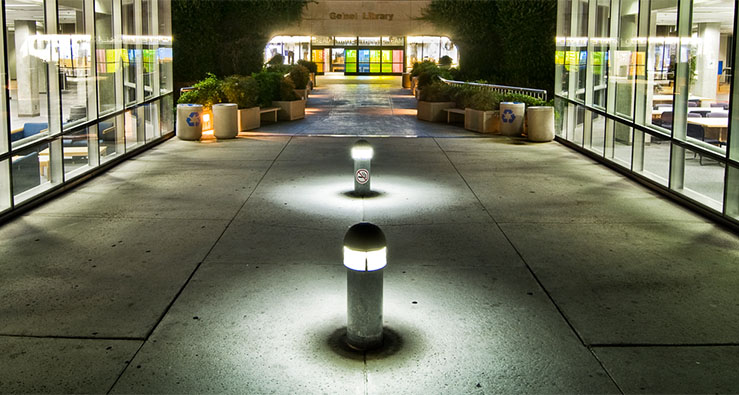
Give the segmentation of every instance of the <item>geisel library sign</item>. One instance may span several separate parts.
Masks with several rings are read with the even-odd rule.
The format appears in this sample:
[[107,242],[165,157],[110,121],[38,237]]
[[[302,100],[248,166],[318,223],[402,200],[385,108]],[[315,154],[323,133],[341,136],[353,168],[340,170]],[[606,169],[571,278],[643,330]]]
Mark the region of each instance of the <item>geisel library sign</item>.
[[351,75],[374,75],[391,74],[398,75],[406,71],[415,62],[425,60],[438,61],[441,56],[450,56],[456,62],[457,52],[445,31],[439,31],[432,25],[419,19],[431,0],[356,1],[346,0],[321,0],[307,4],[299,23],[275,32],[265,51],[265,61],[277,54],[282,54],[290,64],[300,59],[308,59],[317,63],[319,75],[328,72],[341,72]]
[[[383,20],[392,21],[394,14],[378,14],[371,12],[364,12],[361,14],[362,18],[360,19],[371,20]],[[328,14],[330,19],[348,20],[355,19],[359,19],[359,13],[338,13],[332,12]]]

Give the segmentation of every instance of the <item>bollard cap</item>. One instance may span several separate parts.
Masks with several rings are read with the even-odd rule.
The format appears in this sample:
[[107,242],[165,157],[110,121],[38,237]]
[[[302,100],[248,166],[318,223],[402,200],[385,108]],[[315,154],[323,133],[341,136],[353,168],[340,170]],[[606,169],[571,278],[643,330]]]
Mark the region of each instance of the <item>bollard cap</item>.
[[373,224],[365,222],[352,225],[344,236],[344,265],[351,270],[360,271],[373,271],[383,269],[386,265],[386,258],[387,252],[385,235],[379,227]]
[[352,147],[351,154],[353,159],[357,160],[361,160],[372,159],[373,155],[373,148],[366,139],[361,139],[357,141]]

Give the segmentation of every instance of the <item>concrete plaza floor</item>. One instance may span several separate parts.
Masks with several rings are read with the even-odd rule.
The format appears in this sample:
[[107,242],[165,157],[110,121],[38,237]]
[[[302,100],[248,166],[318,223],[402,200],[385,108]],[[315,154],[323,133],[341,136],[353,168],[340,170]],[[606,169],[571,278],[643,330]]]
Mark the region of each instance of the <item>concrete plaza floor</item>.
[[[439,127],[436,138],[370,137],[375,152],[372,181],[375,197],[352,198],[352,164],[348,151],[356,138],[302,136],[308,129],[282,135],[244,134],[235,140],[191,142],[172,139],[0,227],[0,318],[0,392],[65,393],[367,393],[371,394],[610,393],[730,393],[739,391],[739,237],[558,143],[534,144],[502,136],[464,137],[464,133],[397,114],[411,128]],[[385,271],[385,347],[367,354],[350,352],[341,342],[346,323],[346,270],[342,265],[342,239],[349,226],[364,220],[381,226],[388,239],[388,265]],[[353,127],[393,134],[378,125],[389,120],[380,99],[374,113]],[[310,119],[262,128],[303,128]],[[324,126],[330,130],[333,104],[326,104]],[[395,95],[392,88],[374,87],[372,95]]]

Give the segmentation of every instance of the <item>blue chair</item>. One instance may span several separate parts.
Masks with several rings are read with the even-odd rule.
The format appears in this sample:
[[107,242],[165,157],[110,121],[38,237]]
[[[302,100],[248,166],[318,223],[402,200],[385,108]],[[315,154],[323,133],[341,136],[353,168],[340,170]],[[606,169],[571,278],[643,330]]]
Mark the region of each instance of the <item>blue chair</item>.
[[32,136],[41,132],[49,128],[47,123],[25,123],[23,127],[19,129],[13,130],[11,133],[11,142],[13,142]]

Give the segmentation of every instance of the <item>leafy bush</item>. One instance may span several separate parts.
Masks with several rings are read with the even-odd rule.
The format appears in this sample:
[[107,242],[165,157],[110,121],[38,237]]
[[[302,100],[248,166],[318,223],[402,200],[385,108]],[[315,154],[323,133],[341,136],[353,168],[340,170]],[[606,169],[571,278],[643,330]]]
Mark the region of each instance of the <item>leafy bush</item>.
[[542,106],[546,104],[545,101],[528,95],[515,93],[507,93],[502,96],[501,101],[506,102],[516,102],[525,103],[526,107],[533,106]]
[[273,56],[267,63],[267,67],[274,66],[283,65],[284,63],[284,56],[278,53]]
[[297,64],[302,66],[308,69],[309,73],[317,73],[317,64],[314,62],[302,59],[301,59],[297,61]]
[[284,101],[291,101],[300,100],[299,96],[295,92],[295,84],[291,77],[287,76],[280,81],[279,88],[279,100]]
[[297,90],[298,89],[305,89],[310,79],[309,70],[305,67],[301,65],[296,65],[291,67],[289,74],[289,78],[291,78]]
[[423,101],[432,102],[445,102],[452,101],[452,97],[456,87],[447,84],[442,82],[435,82],[422,89],[420,95],[419,100]]
[[478,90],[469,86],[453,86],[453,88],[450,92],[450,99],[455,102],[455,106],[462,109],[470,107],[470,102],[471,98]]
[[413,64],[411,71],[411,75],[412,77],[417,76],[419,76],[422,72],[427,70],[428,69],[437,68],[438,66],[434,63],[430,61],[424,61],[422,62],[417,62]]
[[279,100],[280,96],[280,84],[283,78],[282,74],[269,71],[266,69],[258,73],[253,73],[252,76],[258,85],[259,92],[257,101],[260,107],[266,107],[271,106],[273,100]]
[[446,68],[450,68],[453,60],[452,59],[450,56],[446,55],[444,56],[442,56],[439,60],[439,67]]
[[248,76],[232,75],[224,79],[222,86],[223,95],[226,101],[232,103],[236,103],[239,109],[255,107],[259,105],[259,99],[260,87],[258,82],[253,78]]
[[221,103],[223,100],[221,88],[223,82],[220,80],[212,73],[207,73],[206,78],[193,85],[193,90],[184,93],[178,98],[178,103],[182,103],[201,104],[206,108],[210,107],[214,104]]
[[488,90],[476,90],[468,99],[467,107],[477,110],[484,111],[490,111],[499,110],[502,95]]

